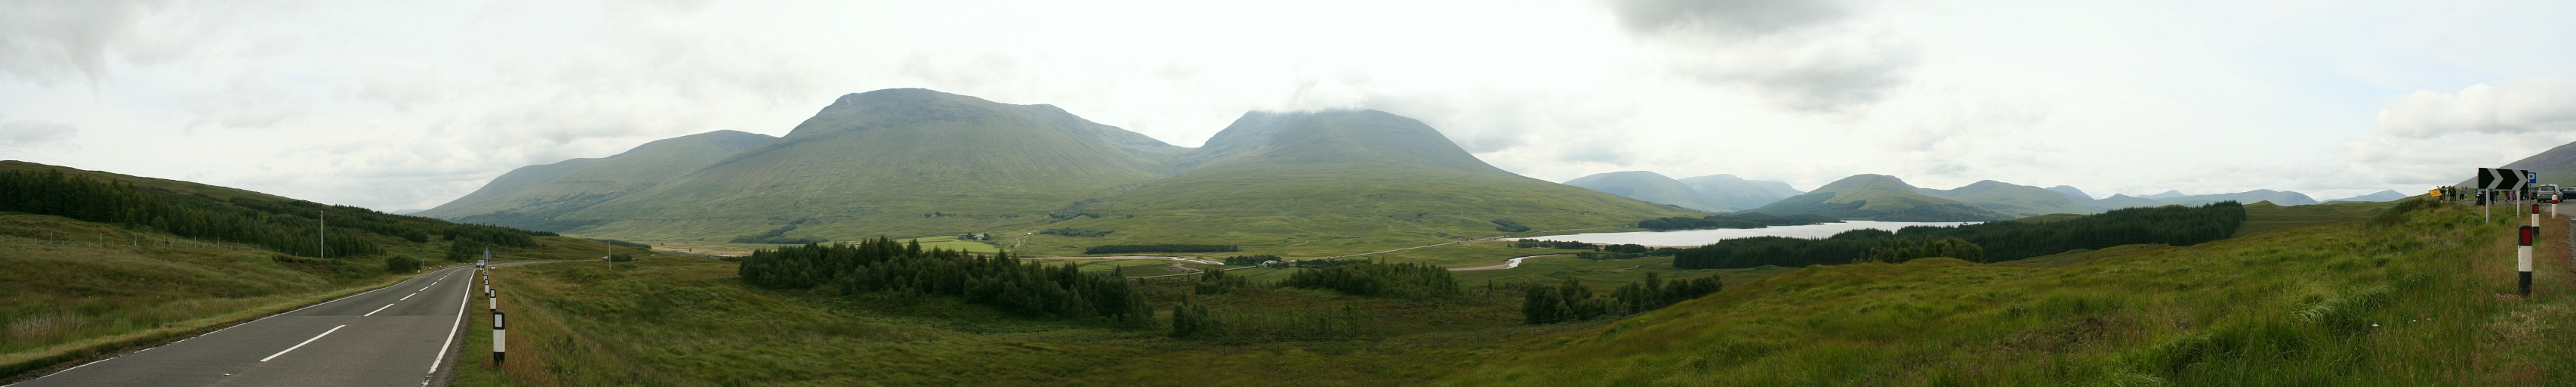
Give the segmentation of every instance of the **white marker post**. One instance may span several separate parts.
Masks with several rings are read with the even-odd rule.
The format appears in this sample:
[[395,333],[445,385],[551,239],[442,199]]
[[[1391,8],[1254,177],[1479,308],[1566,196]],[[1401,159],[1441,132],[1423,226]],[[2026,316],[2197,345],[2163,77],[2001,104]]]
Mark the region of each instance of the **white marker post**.
[[505,358],[506,350],[506,332],[504,322],[504,314],[495,310],[493,317],[492,349],[495,367],[502,364]]
[[492,313],[497,315],[499,313],[497,292],[492,290],[487,289],[487,294],[488,308]]
[[2539,226],[2539,219],[2541,218],[2539,210],[2539,205],[2536,201],[2531,204],[2530,225],[2535,227]]
[[2519,278],[2519,291],[2522,296],[2527,297],[2531,294],[2533,263],[2533,244],[2537,231],[2537,227],[2529,226],[2519,227],[2519,237],[2517,251]]

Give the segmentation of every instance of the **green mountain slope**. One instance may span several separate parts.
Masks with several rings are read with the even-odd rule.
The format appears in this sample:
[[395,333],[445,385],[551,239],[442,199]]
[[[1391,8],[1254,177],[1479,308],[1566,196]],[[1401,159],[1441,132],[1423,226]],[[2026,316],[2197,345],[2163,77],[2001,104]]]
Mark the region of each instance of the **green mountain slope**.
[[1504,234],[1493,220],[1505,220],[1538,230],[1627,225],[1641,219],[1696,214],[1688,210],[1520,176],[1483,163],[1420,121],[1374,110],[1294,113],[1249,113],[1210,139],[1208,145],[1181,157],[1198,168],[1123,194],[1065,209],[1086,215],[1048,226],[1117,231],[1104,238],[1057,238],[1032,244],[1058,247],[1122,242],[1163,243],[1301,244],[1314,242],[1361,243]]
[[649,240],[724,240],[727,236],[757,234],[792,227],[786,235],[847,239],[879,235],[901,236],[974,231],[1038,221],[1037,216],[1079,200],[1112,194],[1132,185],[1168,176],[1172,168],[1167,158],[1184,150],[1140,134],[1091,122],[1049,105],[1014,105],[921,89],[892,89],[845,95],[780,139],[746,151],[675,181],[555,218],[560,221],[597,222],[573,232]]
[[2092,197],[2078,188],[2066,185],[2060,185],[2058,186],[2048,187],[2047,190],[2059,193],[2075,204],[2096,212],[2104,211],[2099,200]]
[[1748,180],[1727,174],[1717,174],[1679,179],[1678,181],[1733,207],[1740,208],[1756,208],[1789,197],[1807,193],[1795,189],[1783,182],[1771,181]]
[[2400,193],[2394,190],[2384,190],[2378,192],[2346,198],[2328,200],[2325,202],[2385,202],[2403,199],[2411,195]]
[[2018,217],[2063,213],[2086,214],[2097,212],[2077,203],[2064,193],[2043,188],[2005,183],[1992,180],[1985,180],[1950,190],[1921,189],[1917,191],[1935,197],[1956,200]]
[[1721,212],[1738,210],[1750,207],[1739,207],[1725,202],[1685,184],[1660,174],[1647,171],[1624,171],[1590,175],[1565,182],[1564,184],[1603,192],[1650,202],[1673,205],[1702,211]]
[[555,216],[578,210],[680,178],[750,148],[775,140],[771,136],[728,130],[722,130],[654,141],[606,158],[579,158],[552,164],[523,167],[501,176],[471,194],[417,214],[463,222],[492,224],[538,230],[566,230],[587,224],[554,220]]
[[1892,176],[1868,174],[1861,174],[1836,181],[1808,193],[1788,198],[1750,211],[1776,215],[1799,214],[1814,214],[1846,219],[1889,221],[1980,221],[2006,220],[2017,218],[2012,215],[1954,200],[1935,197],[1919,193],[1918,189]]

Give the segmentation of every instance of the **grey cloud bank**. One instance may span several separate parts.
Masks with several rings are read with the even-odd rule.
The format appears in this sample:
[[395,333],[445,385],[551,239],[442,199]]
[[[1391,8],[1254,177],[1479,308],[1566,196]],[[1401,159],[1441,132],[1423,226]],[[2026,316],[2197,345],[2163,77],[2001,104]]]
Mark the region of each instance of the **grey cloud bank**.
[[2176,4],[2164,2],[1936,1],[1617,1],[1401,3],[1347,1],[1254,3],[846,2],[699,2],[195,3],[142,1],[0,1],[0,145],[6,158],[228,185],[301,198],[386,209],[428,208],[455,198],[513,167],[612,154],[651,140],[724,129],[780,135],[838,94],[919,86],[1018,104],[1047,104],[1187,147],[1202,141],[1244,112],[1371,108],[1419,118],[1498,167],[1556,182],[1598,172],[1646,169],[1679,177],[1727,173],[1812,187],[1856,173],[1894,173],[1920,185],[1946,187],[1982,180],[2083,187],[2092,194],[2288,190],[2335,198],[2453,182],[2466,168],[2493,166],[2576,139],[2575,28],[2545,16],[2576,14],[2565,2],[2338,4]]

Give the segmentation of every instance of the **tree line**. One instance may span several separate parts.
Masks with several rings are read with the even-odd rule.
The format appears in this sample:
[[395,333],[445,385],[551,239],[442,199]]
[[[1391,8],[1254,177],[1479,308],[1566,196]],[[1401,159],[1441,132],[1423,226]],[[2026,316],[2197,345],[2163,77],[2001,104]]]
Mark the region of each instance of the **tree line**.
[[1748,212],[1744,213],[1716,214],[1700,217],[1670,217],[1641,220],[1636,227],[1659,231],[1698,229],[1743,229],[1782,226],[1807,225],[1840,222],[1840,220],[1827,216],[1811,214],[1774,215]]
[[1559,285],[1531,284],[1523,286],[1524,300],[1523,311],[1526,324],[1543,324],[1590,320],[1607,317],[1642,313],[1683,301],[1694,299],[1723,290],[1723,285],[1718,276],[1712,274],[1684,280],[1666,281],[1656,272],[1645,272],[1643,281],[1629,283],[1606,295],[1596,294],[1577,278],[1568,278]]
[[1569,249],[1583,249],[1587,250],[1596,249],[1596,245],[1590,243],[1567,241],[1521,239],[1513,241],[1511,246],[1517,248],[1546,248]]
[[899,292],[955,297],[1025,316],[1046,316],[1099,320],[1130,328],[1144,328],[1153,326],[1153,310],[1146,302],[1146,296],[1124,279],[1081,272],[1075,265],[1048,265],[1018,260],[1005,253],[989,256],[942,249],[923,250],[917,241],[908,244],[881,237],[855,243],[811,244],[759,250],[739,261],[738,274],[746,284],[778,289],[809,289],[824,285],[845,295],[873,292]]
[[[0,210],[61,216],[85,221],[116,224],[184,236],[255,245],[283,254],[306,257],[348,257],[384,254],[384,243],[430,243],[433,234],[455,241],[517,247],[537,247],[532,237],[551,234],[486,225],[460,224],[424,217],[388,214],[357,207],[327,205],[300,200],[278,201],[245,195],[223,198],[203,193],[184,194],[156,187],[140,187],[127,182],[106,180],[51,169],[0,172]],[[317,221],[328,218],[327,231]]]
[[1086,249],[1084,254],[1115,254],[1152,252],[1175,253],[1226,252],[1240,252],[1239,247],[1235,245],[1164,244],[1150,244],[1148,245],[1108,245],[1094,246]]
[[1281,281],[1280,286],[1315,289],[1329,289],[1352,295],[1395,297],[1417,299],[1447,297],[1462,294],[1450,272],[1444,267],[1429,264],[1368,262],[1292,272],[1287,279]]
[[1898,237],[1885,239],[1877,246],[1871,248],[1864,256],[1863,261],[1886,263],[1899,263],[1918,258],[1945,257],[1954,258],[1972,262],[1987,263],[1982,247],[1959,238],[1921,239]]
[[1675,252],[1674,267],[1689,269],[1747,268],[1768,265],[1795,267],[1858,262],[1869,257],[1871,250],[1889,245],[1891,239],[1928,240],[1955,239],[1975,247],[1983,262],[2001,262],[2059,253],[2076,249],[2096,249],[2129,244],[2162,244],[2183,246],[2230,238],[2246,218],[2243,206],[2230,200],[2193,207],[2179,206],[2122,209],[2073,219],[2049,222],[1999,221],[1952,227],[1907,227],[1892,233],[1884,230],[1853,230],[1822,239],[1770,237],[1738,238]]
[[1234,256],[1223,258],[1221,261],[1230,266],[1257,266],[1270,261],[1286,261],[1280,257],[1275,255],[1252,255],[1250,256]]

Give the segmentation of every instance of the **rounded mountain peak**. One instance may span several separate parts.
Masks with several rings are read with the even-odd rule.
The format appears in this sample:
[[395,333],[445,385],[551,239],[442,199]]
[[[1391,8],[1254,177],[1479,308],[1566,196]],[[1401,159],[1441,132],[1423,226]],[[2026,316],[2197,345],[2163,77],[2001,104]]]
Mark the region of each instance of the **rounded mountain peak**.
[[1180,166],[1184,169],[1242,161],[1269,164],[1402,164],[1471,171],[1508,173],[1483,162],[1457,145],[1440,132],[1415,119],[1377,110],[1332,110],[1299,112],[1249,112],[1209,139],[1206,144],[1181,158]]

